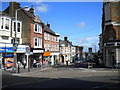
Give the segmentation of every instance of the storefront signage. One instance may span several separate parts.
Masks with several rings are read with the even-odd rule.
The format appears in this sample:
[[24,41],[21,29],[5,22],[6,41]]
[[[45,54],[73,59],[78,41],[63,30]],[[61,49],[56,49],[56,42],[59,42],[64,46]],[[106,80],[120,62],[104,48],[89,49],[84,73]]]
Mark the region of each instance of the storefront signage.
[[[13,53],[14,51],[13,47],[0,47],[0,52],[9,53]],[[17,49],[17,53],[21,53],[26,51],[26,49],[22,47],[23,48],[18,47]]]
[[43,53],[45,51],[43,50],[33,50],[33,53]]

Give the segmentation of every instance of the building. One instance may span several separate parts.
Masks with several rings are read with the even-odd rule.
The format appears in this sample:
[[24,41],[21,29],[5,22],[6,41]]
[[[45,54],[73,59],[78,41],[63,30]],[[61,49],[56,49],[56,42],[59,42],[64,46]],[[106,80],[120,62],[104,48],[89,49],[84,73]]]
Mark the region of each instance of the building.
[[71,50],[72,44],[69,40],[68,42],[68,38],[66,37],[64,37],[64,40],[60,40],[60,63],[62,64],[66,64],[66,61],[68,61],[68,65],[71,61],[72,63]]
[[75,52],[78,57],[79,58],[83,58],[83,46],[74,46],[76,51]]
[[74,61],[76,54],[76,49],[74,45],[72,45],[71,48],[71,53],[72,63]]
[[[15,19],[10,16],[6,13],[4,12],[0,12],[0,22],[1,20],[0,25],[0,52],[3,59],[4,67],[8,68],[12,66],[13,66],[14,58],[14,48],[13,43],[14,45],[13,41],[15,37],[15,23],[14,25]],[[21,45],[21,39],[22,41],[21,37],[22,25],[22,21],[18,20],[17,19],[18,24],[17,33],[16,31],[16,36],[18,39],[16,40],[20,40],[18,42],[17,51],[16,51],[18,55],[22,54],[25,55],[26,51],[26,47],[30,47],[27,45]],[[20,58],[17,60],[21,60],[22,55],[21,57],[17,57]],[[8,61],[12,61],[11,63]]]
[[104,2],[103,4],[103,8],[102,23],[102,34],[101,36],[103,40],[102,41],[102,47],[103,51],[101,50],[103,54],[104,66],[109,67],[114,67],[116,65],[120,64],[120,2]]
[[47,25],[45,25],[44,30],[44,46],[45,50],[44,55],[44,62],[47,64],[54,65],[59,64],[59,53],[60,55],[59,48],[59,37],[60,35],[55,33],[52,29],[51,31],[50,24],[47,23]]
[[[18,32],[17,39],[18,40],[20,44],[29,45],[30,49],[30,53],[31,51],[33,55],[30,57],[33,58],[38,61],[42,60],[43,55],[44,51],[43,38],[43,25],[44,25],[40,19],[39,16],[35,15],[34,14],[34,9],[32,5],[31,8],[28,10],[22,9],[19,8],[23,8],[19,6],[21,5],[20,4],[16,2],[10,2],[9,6],[3,11],[8,14],[11,18],[15,18],[15,14],[16,10],[18,10],[19,9],[21,10],[18,11],[17,16],[18,20],[22,21],[20,22],[18,22]],[[24,54],[22,52],[21,54],[16,56],[18,56],[18,60],[20,56]],[[13,25],[15,25],[15,23],[13,20]],[[20,35],[21,37],[19,38],[18,36]],[[19,29],[20,28],[21,26],[21,29]],[[12,34],[14,34],[13,32]],[[22,26],[21,24],[22,23]]]

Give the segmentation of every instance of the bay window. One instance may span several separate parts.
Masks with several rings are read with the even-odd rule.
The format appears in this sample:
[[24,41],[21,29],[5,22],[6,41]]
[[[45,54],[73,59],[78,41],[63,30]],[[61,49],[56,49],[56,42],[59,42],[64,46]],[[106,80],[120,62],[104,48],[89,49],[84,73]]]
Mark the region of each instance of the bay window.
[[11,18],[7,17],[3,16],[5,17],[0,17],[0,29],[6,30],[10,30],[11,20]]

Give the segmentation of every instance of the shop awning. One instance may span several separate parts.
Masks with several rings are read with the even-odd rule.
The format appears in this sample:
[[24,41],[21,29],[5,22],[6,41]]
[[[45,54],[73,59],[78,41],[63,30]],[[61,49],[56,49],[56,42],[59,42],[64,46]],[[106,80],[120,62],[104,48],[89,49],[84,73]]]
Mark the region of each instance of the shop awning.
[[51,52],[44,52],[43,56],[50,56]]

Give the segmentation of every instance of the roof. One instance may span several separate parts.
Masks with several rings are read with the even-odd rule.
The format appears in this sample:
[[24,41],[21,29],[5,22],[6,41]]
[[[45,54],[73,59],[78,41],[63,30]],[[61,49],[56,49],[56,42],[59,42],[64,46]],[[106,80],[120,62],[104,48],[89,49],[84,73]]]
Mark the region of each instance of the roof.
[[[26,10],[22,9],[21,10],[29,17],[34,18],[35,16],[33,14]],[[5,13],[9,14],[9,10],[10,6],[9,6],[2,12],[7,12]],[[18,7],[21,8],[23,7]]]
[[54,31],[50,29],[47,25],[45,25],[44,30],[44,31],[49,33],[53,35],[56,35]]
[[0,15],[3,15],[11,18],[7,13],[0,11]]
[[68,46],[68,42],[63,40],[61,40],[59,41],[60,45],[60,46],[65,45],[67,47]]
[[32,18],[35,18],[35,15],[34,15],[28,11],[26,10],[21,9],[28,15],[26,16],[28,16]]

